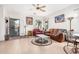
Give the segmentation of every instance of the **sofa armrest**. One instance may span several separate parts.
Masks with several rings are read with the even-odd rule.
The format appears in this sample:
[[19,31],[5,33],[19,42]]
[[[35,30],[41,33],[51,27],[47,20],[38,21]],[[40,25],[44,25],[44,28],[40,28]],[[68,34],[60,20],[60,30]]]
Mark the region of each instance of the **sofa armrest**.
[[61,34],[64,34],[60,31],[55,34],[53,35],[57,36]]
[[45,33],[50,33],[50,31],[46,31]]
[[52,35],[57,36],[61,34],[62,33],[59,33],[55,34]]
[[59,33],[59,36],[61,40],[60,42],[63,42],[65,40],[65,36],[62,32],[60,35]]

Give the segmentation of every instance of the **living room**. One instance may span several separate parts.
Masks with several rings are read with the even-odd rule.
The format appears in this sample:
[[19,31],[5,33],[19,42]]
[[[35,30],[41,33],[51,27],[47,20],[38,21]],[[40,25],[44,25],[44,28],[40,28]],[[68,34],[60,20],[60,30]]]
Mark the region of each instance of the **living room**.
[[[1,6],[0,4],[0,28],[1,26],[0,32],[1,30],[0,35],[0,42],[1,40],[0,45],[1,43],[0,48],[0,53],[46,53],[59,54],[63,54],[70,53],[68,54],[75,53],[73,54],[77,53],[78,54],[79,52],[77,51],[77,47],[75,48],[76,50],[74,51],[73,47],[72,48],[73,50],[69,52],[68,49],[63,48],[65,47],[70,47],[69,45],[67,46],[67,45],[69,42],[72,47],[72,45],[73,44],[73,46],[77,45],[75,42],[78,43],[74,40],[77,38],[72,39],[75,41],[73,41],[75,43],[72,43],[71,43],[67,40],[72,38],[71,37],[71,32],[77,33],[78,35],[79,31],[79,27],[78,29],[79,22],[78,24],[79,19],[78,21],[79,15],[79,4],[8,4],[10,5],[6,4],[2,4]],[[24,47],[27,46],[27,48]],[[29,47],[32,46],[34,47]],[[24,48],[26,49],[21,49]],[[47,51],[42,51],[45,50]],[[70,33],[68,33],[69,31]],[[6,47],[6,51],[5,49]],[[23,46],[24,45],[26,46]]]

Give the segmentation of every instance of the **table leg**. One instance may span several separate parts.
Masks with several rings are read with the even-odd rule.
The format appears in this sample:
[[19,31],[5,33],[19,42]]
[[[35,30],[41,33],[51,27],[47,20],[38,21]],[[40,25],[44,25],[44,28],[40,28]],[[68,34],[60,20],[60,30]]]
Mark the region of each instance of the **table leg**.
[[75,39],[74,44],[74,50],[75,48],[74,53],[77,54],[77,44],[76,40],[78,39]]

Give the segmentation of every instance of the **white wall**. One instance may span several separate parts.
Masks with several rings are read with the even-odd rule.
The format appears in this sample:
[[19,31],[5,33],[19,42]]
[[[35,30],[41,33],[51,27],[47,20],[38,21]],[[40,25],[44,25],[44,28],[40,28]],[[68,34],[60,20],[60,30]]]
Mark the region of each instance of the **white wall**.
[[[69,21],[67,19],[69,16],[74,14],[73,8],[74,9],[79,7],[79,5],[73,5],[71,6],[66,8],[53,13],[49,16],[49,28],[59,28],[64,29],[62,28],[67,29],[69,30]],[[26,35],[29,30],[33,30],[35,27],[35,19],[36,21],[39,17],[39,20],[42,20],[43,22],[44,18],[42,16],[38,17],[38,16],[31,14],[33,15],[29,15],[28,12],[22,14],[15,11],[16,10],[10,11],[12,10],[7,10],[7,8],[5,8],[5,17],[10,17],[20,19],[20,35],[25,35],[25,30],[24,26],[26,26]],[[58,15],[60,15],[61,14],[65,14],[65,22],[60,23],[56,23],[53,21],[55,21],[54,17]],[[78,23],[79,21],[78,19],[79,17],[75,18],[74,18],[72,22],[72,29],[74,29],[74,30],[79,32],[78,24],[79,25]],[[26,17],[28,16],[33,17],[33,25],[26,25]],[[79,11],[77,11],[78,16],[79,15]],[[48,16],[47,17],[48,19]],[[76,21],[75,22],[75,20],[76,20]]]
[[[5,19],[3,18],[8,17],[20,19],[20,35],[25,35],[25,30],[24,26],[26,26],[26,35],[29,30],[33,30],[35,27],[35,20],[39,19],[40,20],[43,22],[44,18],[42,16],[38,17],[38,16],[31,14],[33,15],[28,15],[28,12],[25,13],[27,14],[22,14],[15,11],[16,10],[11,11],[13,10],[7,10],[7,8],[2,6],[0,6],[0,41],[4,40],[5,32]],[[70,30],[69,29],[69,21],[67,19],[70,15],[73,16],[74,16],[74,13],[78,15],[77,17],[73,19],[72,24],[72,29],[73,29],[77,32],[79,32],[79,26],[78,28],[79,24],[78,21],[79,23],[79,10],[75,10],[74,12],[74,9],[79,8],[79,5],[73,5],[71,6],[66,8],[53,13],[49,16],[49,28],[59,28],[64,29],[62,28]],[[61,14],[65,14],[65,22],[60,23],[56,23],[53,21],[55,21],[54,17],[58,15],[60,15]],[[33,25],[26,25],[26,17],[28,16],[33,17]],[[48,19],[48,16],[47,17]],[[76,20],[76,21],[75,22],[75,20]]]
[[[26,34],[27,35],[28,31],[32,30],[37,27],[35,27],[36,25],[35,25],[35,20],[41,20],[43,22],[43,17],[42,16],[39,17],[39,16],[36,16],[36,15],[27,15],[28,14],[28,12],[26,14],[23,13],[23,14],[21,14],[14,11],[8,11],[7,8],[5,8],[5,17],[11,17],[12,18],[20,19],[20,35],[23,36]],[[33,25],[28,25],[26,24],[26,17],[33,17]],[[26,26],[26,30],[25,30],[25,26]],[[41,28],[42,28],[42,27]],[[26,32],[25,32],[26,31]]]
[[[36,24],[35,20],[41,20],[43,23],[43,17],[41,16],[39,17],[35,15],[30,15],[22,14],[23,16],[22,15],[21,26],[20,31],[20,35],[25,35],[25,33],[27,36],[28,31],[32,31],[35,27],[36,29],[36,25],[35,22]],[[33,25],[27,25],[26,22],[26,17],[33,17]],[[24,26],[26,26],[26,30],[25,30]],[[42,30],[42,27],[41,28]],[[26,33],[25,32],[26,31]]]
[[20,19],[20,35],[24,35],[24,27],[25,21],[23,20],[25,20],[22,14],[18,13],[14,11],[8,11],[5,7],[5,17],[11,18]]
[[[73,19],[72,22],[72,28],[73,30],[74,28],[75,32],[79,32],[79,9],[78,10],[74,10],[78,8],[79,8],[79,6],[79,5],[73,5],[71,6],[66,8],[58,11],[54,13],[52,13],[50,17],[48,18],[50,18],[49,21],[49,29],[52,28],[54,28],[65,29],[69,30],[69,22],[67,18],[71,16],[75,18]],[[55,16],[60,15],[63,14],[65,15],[65,22],[59,23],[55,23]],[[75,17],[75,16],[76,16],[77,17]]]
[[5,40],[4,35],[5,37],[5,24],[4,15],[4,11],[2,6],[0,6],[0,41],[1,41]]

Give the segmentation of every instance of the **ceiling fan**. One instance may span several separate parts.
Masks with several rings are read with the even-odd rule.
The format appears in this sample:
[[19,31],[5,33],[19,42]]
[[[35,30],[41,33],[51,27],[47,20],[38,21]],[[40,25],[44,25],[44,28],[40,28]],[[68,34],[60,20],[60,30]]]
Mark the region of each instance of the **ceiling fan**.
[[40,4],[32,4],[36,9],[36,10],[40,10],[40,11],[44,12],[47,11],[43,9],[47,6],[43,5],[43,6]]

